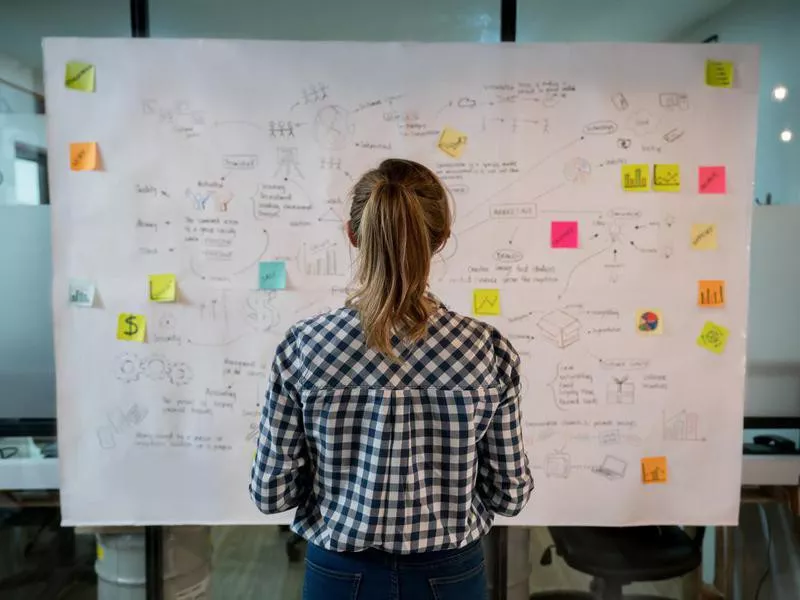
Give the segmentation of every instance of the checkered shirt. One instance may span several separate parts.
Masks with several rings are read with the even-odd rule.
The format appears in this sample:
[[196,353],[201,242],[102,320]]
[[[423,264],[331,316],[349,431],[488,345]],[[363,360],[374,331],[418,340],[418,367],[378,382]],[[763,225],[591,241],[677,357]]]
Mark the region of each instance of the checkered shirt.
[[534,489],[521,431],[519,357],[510,343],[494,327],[439,307],[431,318],[427,336],[414,344],[392,339],[400,360],[389,358],[367,347],[356,310],[344,308],[295,324],[278,347],[271,371],[250,484],[250,496],[260,511],[270,514],[298,507],[291,529],[312,543],[337,552],[376,548],[395,553],[411,553],[461,547],[483,536],[490,529],[494,514],[513,516],[520,512]]

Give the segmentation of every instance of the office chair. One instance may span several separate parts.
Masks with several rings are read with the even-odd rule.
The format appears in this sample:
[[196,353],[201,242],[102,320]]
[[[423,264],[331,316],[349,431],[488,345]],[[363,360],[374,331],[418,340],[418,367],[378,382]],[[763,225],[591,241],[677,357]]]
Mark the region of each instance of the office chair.
[[550,598],[554,599],[633,600],[665,600],[655,596],[623,596],[622,589],[625,585],[636,582],[661,581],[686,575],[700,566],[702,558],[701,551],[705,529],[699,526],[693,538],[677,526],[648,526],[623,528],[585,527],[554,527],[548,528],[555,544],[545,550],[540,563],[547,566],[552,560],[552,548],[572,568],[593,577],[589,592],[548,592],[533,594],[530,599],[546,600]]

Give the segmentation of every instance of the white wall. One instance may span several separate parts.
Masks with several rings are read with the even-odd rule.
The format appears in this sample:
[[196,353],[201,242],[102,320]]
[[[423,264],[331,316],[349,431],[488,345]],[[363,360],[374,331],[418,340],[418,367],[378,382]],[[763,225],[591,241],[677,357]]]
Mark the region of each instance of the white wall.
[[[800,0],[737,0],[701,24],[681,34],[677,39],[696,41],[717,33],[721,43],[755,43],[761,46],[761,77],[756,170],[756,196],[762,199],[768,191],[772,193],[774,203],[800,203],[800,91],[800,68],[797,61],[800,56]],[[782,104],[771,100],[772,89],[779,84],[789,87],[789,97]],[[784,128],[792,129],[795,137],[791,143],[780,142],[779,135]]]

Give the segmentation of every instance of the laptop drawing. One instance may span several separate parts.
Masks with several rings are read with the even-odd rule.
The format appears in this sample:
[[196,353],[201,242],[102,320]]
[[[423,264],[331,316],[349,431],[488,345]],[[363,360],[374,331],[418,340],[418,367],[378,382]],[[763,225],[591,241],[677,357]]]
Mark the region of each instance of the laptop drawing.
[[592,469],[593,472],[603,476],[610,480],[616,480],[624,477],[627,468],[627,464],[624,460],[611,456],[607,455],[604,459],[601,465]]

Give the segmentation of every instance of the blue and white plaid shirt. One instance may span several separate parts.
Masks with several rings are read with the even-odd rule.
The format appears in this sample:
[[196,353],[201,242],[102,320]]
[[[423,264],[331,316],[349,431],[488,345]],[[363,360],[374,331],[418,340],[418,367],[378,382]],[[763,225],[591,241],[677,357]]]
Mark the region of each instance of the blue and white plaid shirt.
[[251,499],[263,513],[275,513],[298,507],[291,529],[312,543],[334,551],[354,551],[372,547],[395,553],[411,553],[460,547],[480,538],[490,529],[494,513],[513,517],[523,509],[533,488],[521,430],[519,356],[511,345],[494,327],[439,307],[431,319],[427,337],[415,344],[392,340],[400,361],[387,358],[367,346],[356,310],[344,308],[297,323],[278,346],[270,377],[250,484]]

